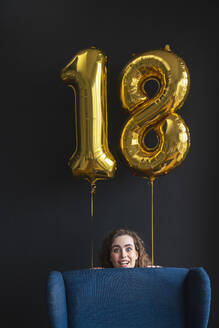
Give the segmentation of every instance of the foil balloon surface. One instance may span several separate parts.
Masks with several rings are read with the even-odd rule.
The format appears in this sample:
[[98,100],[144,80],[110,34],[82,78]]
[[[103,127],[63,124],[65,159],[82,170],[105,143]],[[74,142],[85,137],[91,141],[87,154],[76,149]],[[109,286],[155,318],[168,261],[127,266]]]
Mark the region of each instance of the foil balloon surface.
[[74,90],[75,98],[75,111],[76,133],[76,149],[69,161],[69,165],[72,171],[73,175],[79,177],[87,179],[91,184],[95,184],[96,180],[111,178],[115,175],[116,162],[108,147],[108,134],[107,111],[107,72],[106,65],[107,57],[99,50],[93,47],[78,52],[70,62],[62,69],[61,78],[64,82]]
[[[172,52],[167,44],[164,49],[149,51],[137,56],[126,65],[121,74],[121,81],[120,96],[123,108],[127,109],[131,115],[124,127],[121,135],[120,144],[122,153],[129,167],[133,170],[135,174],[145,177],[152,181],[159,176],[168,173],[183,162],[188,152],[190,145],[190,136],[188,128],[181,116],[175,112],[183,105],[189,90],[190,84],[190,79],[188,70],[184,60]],[[145,84],[151,80],[155,80],[158,85],[158,92],[150,99],[145,89]],[[145,142],[146,135],[153,130],[157,138],[157,144],[153,147],[149,147]]]

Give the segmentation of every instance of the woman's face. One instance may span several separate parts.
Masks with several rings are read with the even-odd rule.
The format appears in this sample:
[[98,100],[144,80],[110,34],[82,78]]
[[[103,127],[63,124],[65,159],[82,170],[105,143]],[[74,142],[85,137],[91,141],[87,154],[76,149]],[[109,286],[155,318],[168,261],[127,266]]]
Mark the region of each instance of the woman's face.
[[132,237],[128,235],[124,235],[116,237],[112,244],[110,255],[110,261],[111,261],[114,268],[134,268],[135,266],[136,261],[138,258],[138,253],[136,249],[135,248],[134,241]]

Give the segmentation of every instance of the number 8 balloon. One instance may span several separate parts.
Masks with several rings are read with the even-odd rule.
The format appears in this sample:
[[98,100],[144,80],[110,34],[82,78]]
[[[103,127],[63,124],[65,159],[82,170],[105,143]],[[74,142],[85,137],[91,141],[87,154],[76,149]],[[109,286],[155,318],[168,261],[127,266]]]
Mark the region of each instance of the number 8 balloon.
[[[152,181],[157,177],[167,173],[180,165],[187,155],[190,144],[190,136],[188,128],[184,121],[179,115],[175,113],[183,104],[188,93],[190,83],[189,72],[183,59],[179,57],[171,51],[167,44],[163,50],[155,50],[147,52],[137,56],[126,65],[121,74],[121,82],[120,95],[123,108],[127,109],[130,113],[131,117],[126,123],[122,132],[120,143],[122,153],[130,168],[137,174],[147,178]],[[144,88],[146,83],[151,80],[156,80],[159,86],[159,91],[151,100]],[[146,136],[151,130],[155,131],[158,141],[156,146],[152,148],[145,144],[144,140]]]

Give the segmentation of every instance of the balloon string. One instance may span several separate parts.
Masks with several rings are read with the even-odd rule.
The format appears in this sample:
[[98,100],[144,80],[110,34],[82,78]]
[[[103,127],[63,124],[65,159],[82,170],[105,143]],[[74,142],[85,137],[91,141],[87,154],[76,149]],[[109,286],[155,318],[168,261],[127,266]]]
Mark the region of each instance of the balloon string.
[[153,180],[150,181],[151,185],[151,236],[152,252],[152,267],[154,264],[154,189]]
[[91,268],[95,267],[94,266],[94,251],[93,230],[94,232],[93,223],[93,215],[94,213],[93,208],[94,194],[96,189],[96,185],[95,183],[91,183]]
[[93,193],[91,190],[91,217],[93,217]]
[[93,247],[93,238],[91,241],[91,268],[95,267],[94,266],[93,253],[94,252]]
[[92,182],[91,185],[91,219],[93,217],[94,209],[93,203],[94,201],[94,197],[93,197],[96,190],[96,186],[95,182]]

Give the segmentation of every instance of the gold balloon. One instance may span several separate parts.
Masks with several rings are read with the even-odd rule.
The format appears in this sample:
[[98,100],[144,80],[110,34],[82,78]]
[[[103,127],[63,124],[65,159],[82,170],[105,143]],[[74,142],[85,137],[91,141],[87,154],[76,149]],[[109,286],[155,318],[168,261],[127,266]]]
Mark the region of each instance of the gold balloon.
[[[184,121],[175,111],[179,109],[183,104],[188,93],[190,84],[189,72],[183,59],[174,54],[167,45],[163,50],[155,50],[147,52],[137,56],[126,65],[121,74],[121,82],[120,95],[123,108],[127,109],[132,116],[126,123],[122,132],[120,143],[122,153],[130,168],[137,174],[147,178],[152,181],[157,177],[163,174],[167,174],[171,170],[180,165],[187,155],[190,144],[190,136],[188,128]],[[156,80],[159,86],[159,91],[151,100],[144,88],[146,83],[151,80]],[[156,146],[152,148],[148,147],[144,141],[145,137],[152,129],[156,134],[158,142]]]
[[76,143],[76,150],[68,162],[74,176],[85,178],[93,185],[96,181],[101,179],[112,178],[115,172],[116,166],[116,162],[109,150],[108,145],[107,114],[107,76],[106,63],[107,59],[101,51],[93,47],[92,48],[80,51],[74,57],[62,70],[61,75],[61,79],[74,90],[75,98]]

